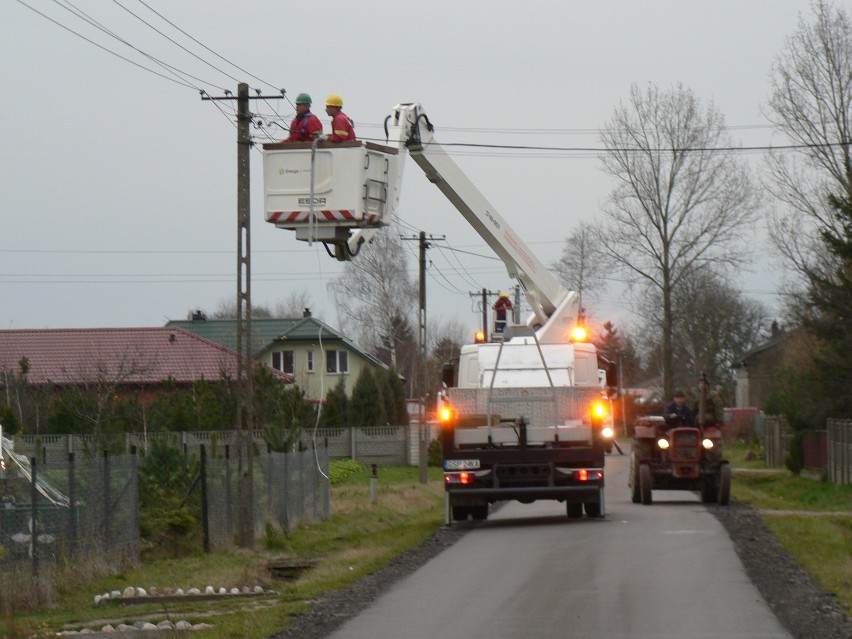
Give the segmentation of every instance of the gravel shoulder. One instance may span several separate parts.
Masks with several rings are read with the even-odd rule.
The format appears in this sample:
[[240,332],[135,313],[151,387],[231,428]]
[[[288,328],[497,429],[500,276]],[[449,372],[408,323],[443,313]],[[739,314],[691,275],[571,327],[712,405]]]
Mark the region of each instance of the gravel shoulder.
[[[797,564],[761,519],[758,512],[749,506],[733,502],[729,507],[713,507],[709,509],[727,531],[749,576],[780,621],[796,639],[852,639],[852,620],[845,613],[832,594],[822,591],[810,575]],[[287,630],[274,636],[274,639],[313,639],[326,636],[356,615],[396,582],[419,568],[477,526],[473,521],[439,529],[422,544],[398,557],[381,569],[359,580],[346,589],[330,593],[316,601],[309,612],[297,618]]]
[[800,567],[762,520],[758,512],[749,506],[734,502],[728,507],[714,507],[709,509],[727,531],[746,570],[749,577],[780,621],[796,639],[852,639],[852,620],[846,615],[833,594],[823,591],[806,571]]

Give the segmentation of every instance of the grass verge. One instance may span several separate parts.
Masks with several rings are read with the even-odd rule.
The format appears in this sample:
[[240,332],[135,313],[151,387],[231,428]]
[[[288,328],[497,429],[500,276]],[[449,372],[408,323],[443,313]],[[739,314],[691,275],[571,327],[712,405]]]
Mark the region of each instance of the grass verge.
[[763,519],[785,548],[805,570],[811,574],[824,590],[835,593],[848,614],[852,615],[852,486],[831,484],[804,474],[797,476],[784,469],[766,469],[763,465],[743,464],[748,450],[745,446],[726,446],[726,454],[734,469],[732,493],[735,500],[749,504],[760,510]]
[[[215,639],[269,636],[286,628],[292,618],[306,611],[312,601],[324,592],[344,588],[409,548],[416,547],[443,523],[443,488],[439,469],[430,469],[430,482],[421,484],[417,467],[380,468],[376,504],[371,501],[369,469],[345,461],[341,467],[332,464],[331,519],[285,533],[269,532],[260,549],[149,561],[125,573],[105,577],[81,587],[69,585],[62,587],[58,605],[50,608],[39,608],[0,620],[0,637],[11,639],[54,636],[58,630],[100,629],[103,625],[147,621],[156,623],[165,619],[214,624],[213,628],[192,633],[199,639]],[[184,588],[230,587],[257,584],[274,591],[274,595],[242,599],[226,598],[209,601],[154,603],[126,605],[116,602],[94,607],[94,595],[130,587]],[[314,566],[294,581],[276,580],[266,566],[270,561],[310,560]]]

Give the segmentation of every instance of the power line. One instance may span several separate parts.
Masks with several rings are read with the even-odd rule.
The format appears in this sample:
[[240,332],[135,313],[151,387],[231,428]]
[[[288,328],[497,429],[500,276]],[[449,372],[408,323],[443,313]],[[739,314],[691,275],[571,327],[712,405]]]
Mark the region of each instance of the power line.
[[240,80],[236,78],[197,55],[171,38],[132,11],[123,5],[117,0],[113,0],[114,3],[128,13],[163,37],[194,57],[198,60],[226,76],[238,84]]
[[198,89],[187,82],[171,78],[117,53],[66,26],[34,8],[22,0],[17,0],[17,2],[44,18],[80,38],[110,54],[120,59],[146,71],[169,81],[191,89]]
[[280,89],[256,76],[239,66],[225,58],[204,44],[182,29],[163,15],[154,9],[143,0],[138,0],[141,4],[184,35],[203,48],[225,62],[254,79],[274,89],[279,90],[284,94],[284,89]]
[[63,4],[58,0],[53,0],[53,2],[72,14],[111,37],[126,45],[157,64],[163,69],[177,77],[184,76],[194,79],[203,84],[207,82],[199,78],[172,66],[136,47],[106,27],[76,6],[69,0],[62,0]]

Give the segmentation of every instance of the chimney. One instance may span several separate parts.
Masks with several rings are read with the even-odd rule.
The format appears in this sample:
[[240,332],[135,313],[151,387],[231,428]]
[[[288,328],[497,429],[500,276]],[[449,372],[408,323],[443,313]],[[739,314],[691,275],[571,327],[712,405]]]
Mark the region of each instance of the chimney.
[[303,312],[303,316],[304,318],[311,317],[311,312],[309,308],[307,307],[305,307]]
[[193,322],[196,321],[206,321],[207,317],[205,313],[200,310],[196,310],[198,311],[193,312],[191,319]]

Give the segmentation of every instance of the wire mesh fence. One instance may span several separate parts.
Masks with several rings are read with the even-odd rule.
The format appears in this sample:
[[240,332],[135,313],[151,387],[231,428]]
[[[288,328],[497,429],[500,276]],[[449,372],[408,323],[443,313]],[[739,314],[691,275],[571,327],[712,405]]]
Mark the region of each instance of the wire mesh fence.
[[[263,537],[269,525],[277,532],[287,531],[303,523],[309,523],[328,519],[330,511],[328,469],[329,457],[327,447],[293,452],[265,452],[253,458],[251,487],[253,506],[253,526],[255,538]],[[239,460],[228,457],[206,459],[202,466],[206,507],[205,522],[207,542],[211,551],[232,548],[236,545],[238,520],[239,480],[242,470]]]
[[42,466],[33,458],[11,454],[4,457],[5,470],[0,471],[0,603],[0,609],[11,611],[19,598],[26,597],[30,603],[48,600],[59,579],[80,579],[122,566],[137,559],[139,546],[137,465],[135,455],[103,456],[78,459],[71,453],[66,461]]

